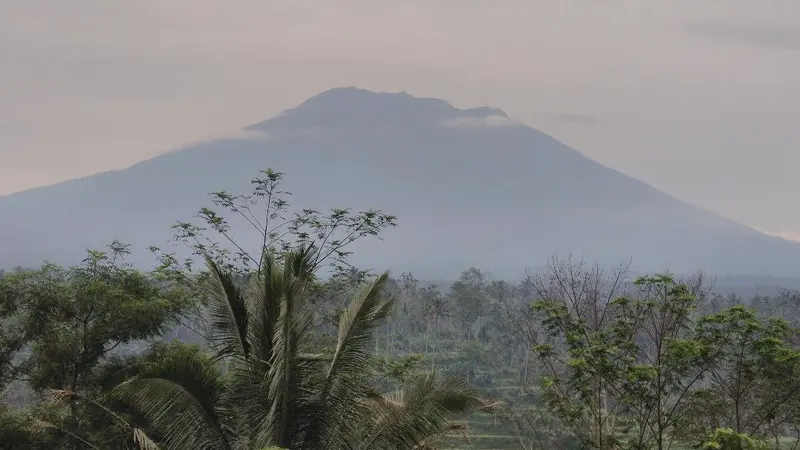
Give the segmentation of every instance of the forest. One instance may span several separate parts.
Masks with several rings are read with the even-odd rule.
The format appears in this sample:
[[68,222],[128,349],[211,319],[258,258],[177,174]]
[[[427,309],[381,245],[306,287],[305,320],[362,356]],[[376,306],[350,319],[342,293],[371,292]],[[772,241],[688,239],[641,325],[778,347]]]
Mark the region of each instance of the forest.
[[551,257],[546,268],[516,283],[493,278],[489,268],[467,267],[454,283],[425,282],[425,274],[370,272],[349,263],[353,247],[379,238],[385,229],[402,225],[402,219],[380,210],[356,212],[340,207],[323,212],[290,205],[290,193],[281,190],[282,173],[266,169],[253,179],[248,193],[215,192],[194,219],[173,225],[175,249],[150,248],[160,265],[151,271],[137,270],[126,258],[131,249],[118,241],[104,249],[89,251],[82,263],[71,268],[49,263],[0,273],[0,449],[260,450],[275,449],[464,449],[577,450],[800,449],[800,291],[784,290],[747,297],[717,290],[710,275],[634,274],[627,263],[607,267],[575,259]]

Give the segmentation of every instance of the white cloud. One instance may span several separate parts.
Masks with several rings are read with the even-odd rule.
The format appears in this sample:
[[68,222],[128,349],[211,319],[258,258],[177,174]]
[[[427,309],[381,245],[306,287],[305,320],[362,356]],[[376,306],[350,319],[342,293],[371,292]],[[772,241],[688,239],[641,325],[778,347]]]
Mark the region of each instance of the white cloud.
[[787,240],[791,241],[800,242],[800,232],[784,231],[772,231],[758,226],[754,226],[750,227],[762,233],[773,236],[780,237]]
[[200,138],[185,142],[166,151],[160,152],[155,156],[182,150],[187,147],[207,143],[211,141],[228,141],[233,140],[259,142],[265,142],[271,139],[271,137],[268,133],[258,130],[242,129],[241,130],[218,132],[209,134]]

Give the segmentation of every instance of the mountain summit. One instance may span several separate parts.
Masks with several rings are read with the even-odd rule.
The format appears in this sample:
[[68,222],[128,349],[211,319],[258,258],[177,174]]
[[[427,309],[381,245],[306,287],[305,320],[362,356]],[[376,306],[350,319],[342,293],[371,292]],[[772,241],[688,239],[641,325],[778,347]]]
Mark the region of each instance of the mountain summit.
[[443,122],[461,119],[486,119],[495,118],[507,121],[508,117],[502,110],[483,107],[464,110],[455,108],[444,100],[428,98],[417,98],[405,93],[378,93],[353,87],[330,89],[307,100],[297,107],[283,112],[277,117],[247,127],[247,129],[269,132],[282,131],[286,127],[316,127],[331,128],[356,125],[360,127],[413,126],[433,126]]
[[577,256],[610,264],[631,257],[635,271],[668,270],[680,273],[703,269],[720,274],[795,276],[800,266],[800,245],[769,236],[677,200],[637,180],[603,166],[533,128],[515,122],[500,110],[489,108],[459,109],[442,100],[417,98],[405,93],[377,93],[355,88],[337,88],[321,93],[271,119],[246,127],[265,139],[228,139],[201,143],[139,163],[129,168],[0,197],[0,267],[37,264],[46,259],[67,264],[82,259],[86,248],[99,248],[116,239],[132,244],[142,258],[148,245],[163,245],[171,236],[170,224],[191,218],[199,207],[208,205],[207,191],[243,191],[259,169],[271,168],[286,173],[285,185],[294,206],[321,209],[333,207],[380,208],[399,217],[399,227],[386,233],[385,238],[358,249],[356,262],[377,269],[410,270],[425,278],[451,278],[471,264],[503,276],[519,275],[527,267],[542,265],[552,254]]

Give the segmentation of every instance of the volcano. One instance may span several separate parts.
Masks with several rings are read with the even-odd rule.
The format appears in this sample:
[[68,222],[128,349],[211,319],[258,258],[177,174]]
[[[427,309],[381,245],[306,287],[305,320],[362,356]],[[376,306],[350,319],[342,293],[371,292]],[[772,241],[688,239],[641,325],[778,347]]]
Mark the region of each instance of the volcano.
[[101,248],[115,239],[131,244],[135,263],[146,265],[148,245],[162,246],[171,238],[171,223],[191,218],[199,207],[210,204],[207,193],[220,190],[245,191],[257,170],[269,168],[285,173],[284,189],[292,192],[291,202],[295,207],[325,209],[335,207],[376,208],[398,216],[398,227],[386,232],[382,241],[375,240],[359,245],[354,262],[364,267],[419,273],[426,278],[452,279],[467,266],[477,266],[497,276],[513,276],[544,263],[553,254],[610,263],[631,259],[634,270],[686,273],[701,269],[718,274],[796,276],[800,267],[800,245],[767,235],[671,197],[638,180],[601,165],[542,132],[513,120],[501,110],[487,107],[459,109],[442,100],[415,97],[405,93],[378,93],[355,88],[334,88],[274,117],[244,128],[246,137],[206,141],[118,170],[0,197],[0,267],[39,265],[45,260],[67,264],[81,261],[87,248]]

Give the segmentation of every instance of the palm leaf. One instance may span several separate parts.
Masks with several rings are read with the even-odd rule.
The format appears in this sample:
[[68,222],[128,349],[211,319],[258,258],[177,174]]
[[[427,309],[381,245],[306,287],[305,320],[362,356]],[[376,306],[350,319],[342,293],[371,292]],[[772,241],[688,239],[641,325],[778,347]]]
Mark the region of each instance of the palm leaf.
[[440,447],[437,445],[443,437],[453,435],[455,434],[467,442],[471,442],[471,438],[469,426],[464,421],[452,421],[446,423],[441,432],[424,439],[415,446],[412,450],[436,450]]
[[245,413],[253,433],[250,438],[254,446],[259,447],[281,442],[285,446],[301,433],[307,421],[298,418],[308,415],[309,393],[315,373],[319,373],[325,358],[315,355],[300,354],[300,349],[304,347],[313,329],[312,317],[305,303],[305,291],[313,276],[313,270],[310,266],[315,259],[316,249],[312,246],[304,246],[285,254],[278,260],[273,252],[265,252],[262,267],[262,277],[251,285],[251,321],[249,339],[253,344],[253,352],[247,363],[247,367],[237,372],[238,383],[235,394]]
[[276,259],[274,254],[265,252],[263,266],[262,277],[253,279],[250,290],[251,296],[250,323],[248,329],[249,333],[248,337],[253,346],[254,355],[252,359],[258,360],[266,364],[272,359],[274,337],[276,330],[276,325],[279,319],[283,294],[283,274]]
[[311,316],[303,304],[305,291],[311,281],[309,277],[313,260],[313,248],[308,246],[289,253],[284,263],[283,279],[284,283],[284,292],[280,320],[281,333],[277,335],[274,343],[276,351],[273,359],[272,384],[274,398],[281,398],[276,404],[279,422],[277,443],[281,446],[291,447],[291,427],[299,422],[295,419],[299,389],[298,370],[298,358],[300,344],[311,327]]
[[350,437],[359,431],[358,427],[366,410],[363,406],[363,400],[367,394],[365,387],[371,363],[371,346],[376,328],[381,320],[387,317],[394,302],[381,300],[388,278],[388,273],[384,273],[372,283],[361,290],[341,316],[337,345],[316,401],[318,410],[310,427],[311,433],[304,444],[306,449],[321,448],[323,444],[327,448],[342,448]]
[[133,438],[134,442],[138,445],[140,450],[160,450],[158,446],[154,441],[150,439],[144,431],[138,428],[133,428]]
[[379,325],[379,321],[385,319],[389,314],[393,305],[393,300],[382,301],[381,297],[388,280],[388,272],[386,272],[365,288],[361,292],[341,315],[337,346],[329,369],[326,377],[329,385],[335,382],[341,374],[351,372],[365,373],[371,361],[371,352],[368,346],[372,343],[375,328]]
[[278,325],[283,297],[283,273],[273,253],[265,253],[262,266],[262,278],[253,278],[250,288],[250,323],[248,327],[248,339],[252,345],[252,350],[247,360],[233,370],[232,401],[239,406],[252,433],[251,437],[258,445],[265,446],[273,442],[275,428],[274,401],[270,387],[270,369],[274,356],[274,342],[279,331]]
[[49,429],[57,431],[63,433],[84,444],[88,448],[94,450],[101,450],[101,448],[95,445],[81,437],[70,431],[64,428],[58,426],[50,422],[45,421],[41,420],[34,420],[31,425],[31,429],[36,430],[42,430]]
[[231,273],[222,272],[218,266],[210,257],[206,257],[206,263],[211,275],[208,280],[210,297],[210,316],[212,332],[212,342],[219,357],[234,356],[247,357],[250,347],[248,340],[248,312],[246,302]]
[[113,394],[125,402],[135,407],[146,419],[152,430],[161,437],[165,448],[172,450],[191,450],[195,449],[218,450],[230,450],[230,426],[226,411],[220,407],[221,397],[224,387],[222,376],[213,361],[196,353],[182,352],[148,368],[142,375],[122,383],[113,389]]
[[[49,389],[51,401],[56,404],[66,404],[72,401],[80,401],[88,403],[98,408],[123,425],[131,430],[133,440],[138,446],[140,450],[159,450],[158,445],[142,430],[133,426],[117,414],[107,407],[99,402],[83,396],[69,390],[61,389]],[[74,434],[49,422],[42,421],[38,421],[34,424],[39,427],[50,428],[66,433],[84,443],[92,448],[99,448]]]
[[269,373],[274,354],[274,342],[279,331],[278,325],[283,299],[283,271],[274,253],[264,251],[261,276],[251,280],[250,289],[248,339],[252,346],[252,350],[244,364],[237,366],[232,372],[233,383],[232,388],[232,403],[239,405],[251,432],[251,439],[263,446],[270,444],[274,436],[274,400],[271,394]]
[[466,415],[487,406],[473,391],[465,380],[453,376],[441,377],[433,373],[412,375],[405,383],[403,387],[377,400],[375,404],[375,419],[366,437],[357,448],[361,450],[376,450],[384,448],[403,449],[412,449],[425,445],[446,433],[451,424],[450,419],[456,415]]

